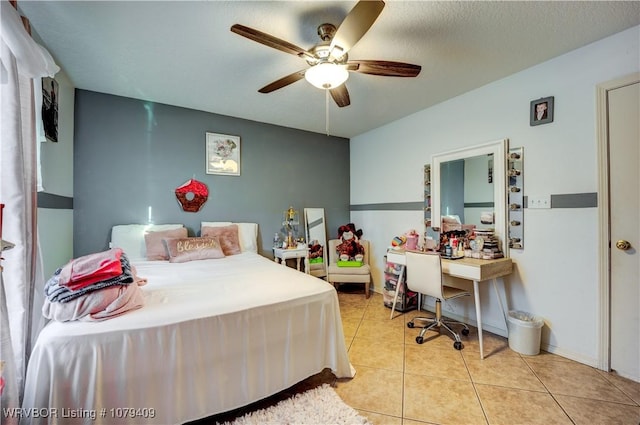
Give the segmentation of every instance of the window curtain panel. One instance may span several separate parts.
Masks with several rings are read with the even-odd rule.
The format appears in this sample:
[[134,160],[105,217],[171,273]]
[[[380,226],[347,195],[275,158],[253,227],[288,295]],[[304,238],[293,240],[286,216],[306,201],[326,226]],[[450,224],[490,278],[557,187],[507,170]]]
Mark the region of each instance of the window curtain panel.
[[[24,27],[20,16],[15,8],[5,0],[1,0],[0,106],[1,110],[0,131],[0,202],[5,203],[2,238],[15,244],[15,248],[3,252],[3,276],[0,282],[2,289],[0,299],[2,315],[1,320],[0,359],[3,363],[2,374],[5,384],[0,400],[3,408],[19,407],[22,396],[24,378],[32,341],[43,323],[39,305],[34,308],[34,301],[41,292],[44,284],[37,240],[37,206],[36,202],[37,178],[37,158],[35,108],[35,96],[41,96],[41,92],[35,92],[34,88],[44,76],[54,76],[59,69],[50,54],[33,40]],[[1,422],[9,424],[16,419],[3,416]]]

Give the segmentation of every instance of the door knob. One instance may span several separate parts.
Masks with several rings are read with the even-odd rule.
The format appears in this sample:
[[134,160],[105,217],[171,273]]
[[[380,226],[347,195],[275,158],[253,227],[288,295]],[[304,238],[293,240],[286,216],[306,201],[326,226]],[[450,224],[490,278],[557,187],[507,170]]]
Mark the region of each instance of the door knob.
[[631,248],[631,244],[628,241],[624,240],[618,240],[616,243],[616,247],[621,250],[625,251]]

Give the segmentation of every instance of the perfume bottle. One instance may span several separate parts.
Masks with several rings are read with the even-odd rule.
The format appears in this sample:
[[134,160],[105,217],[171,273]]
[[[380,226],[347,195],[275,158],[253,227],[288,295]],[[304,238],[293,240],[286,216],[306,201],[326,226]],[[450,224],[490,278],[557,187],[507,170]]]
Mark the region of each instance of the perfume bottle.
[[465,256],[464,241],[464,239],[460,239],[458,245],[457,257],[461,257]]

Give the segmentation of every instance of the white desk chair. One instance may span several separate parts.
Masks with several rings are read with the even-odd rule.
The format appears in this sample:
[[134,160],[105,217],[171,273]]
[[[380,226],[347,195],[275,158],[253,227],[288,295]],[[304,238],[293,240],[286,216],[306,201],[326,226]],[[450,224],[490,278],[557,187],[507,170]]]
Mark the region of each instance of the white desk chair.
[[462,350],[462,343],[460,337],[449,325],[455,324],[464,326],[461,332],[464,336],[469,334],[469,329],[466,324],[456,321],[442,319],[441,301],[471,295],[468,291],[443,285],[441,258],[439,254],[424,253],[408,251],[406,253],[406,273],[407,277],[406,282],[408,288],[415,292],[436,298],[436,308],[435,317],[416,317],[406,325],[410,328],[414,328],[414,320],[422,320],[427,322],[416,338],[416,342],[421,345],[424,341],[424,336],[427,331],[435,327],[443,327],[449,331],[455,339],[454,346],[456,350]]

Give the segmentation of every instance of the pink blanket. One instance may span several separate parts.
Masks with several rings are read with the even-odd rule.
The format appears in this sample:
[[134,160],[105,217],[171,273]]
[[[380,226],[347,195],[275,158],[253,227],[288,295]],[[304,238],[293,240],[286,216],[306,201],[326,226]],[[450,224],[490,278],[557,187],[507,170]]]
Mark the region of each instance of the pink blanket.
[[123,273],[121,262],[122,250],[119,248],[115,248],[102,252],[94,253],[71,260],[61,270],[59,284],[67,287],[72,290],[78,290],[95,283],[115,277]]
[[128,311],[142,307],[144,304],[144,298],[140,286],[146,284],[146,279],[137,278],[134,283],[127,285],[115,285],[89,292],[80,297],[67,302],[52,302],[45,298],[44,304],[42,309],[43,315],[47,318],[62,322],[75,320],[86,321],[100,321],[120,315]]

